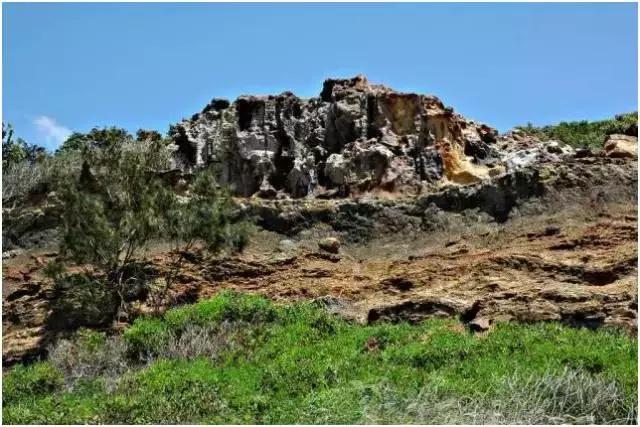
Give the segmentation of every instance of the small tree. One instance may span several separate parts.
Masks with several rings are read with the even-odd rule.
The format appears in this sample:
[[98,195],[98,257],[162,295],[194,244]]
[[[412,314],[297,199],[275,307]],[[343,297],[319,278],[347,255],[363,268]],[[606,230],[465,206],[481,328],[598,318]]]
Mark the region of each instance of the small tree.
[[56,151],[56,154],[68,153],[75,151],[82,151],[88,148],[106,148],[112,146],[122,146],[123,142],[133,140],[132,136],[124,129],[115,127],[109,127],[99,128],[95,127],[87,133],[74,132],[68,137]]
[[47,155],[45,148],[34,144],[30,144],[20,137],[14,139],[14,130],[12,125],[4,122],[2,124],[2,144],[3,166],[5,168],[24,162],[33,163]]
[[230,194],[226,189],[219,187],[215,180],[213,169],[208,169],[199,173],[189,187],[186,198],[177,197],[173,192],[164,193],[162,199],[159,204],[163,212],[163,229],[160,236],[170,243],[172,257],[169,274],[163,278],[164,284],[157,294],[154,303],[157,310],[165,300],[168,292],[173,286],[187,254],[196,244],[201,243],[207,252],[215,254],[227,248],[234,250],[242,250],[247,244],[251,226],[249,222],[240,220]]
[[136,140],[139,141],[156,141],[162,139],[162,135],[158,132],[154,130],[150,130],[140,129],[136,132]]
[[28,143],[21,138],[15,138],[12,125],[3,123],[2,122],[2,199],[6,207],[8,202],[14,206],[22,201],[33,192],[46,189],[47,173],[50,159],[44,147]]
[[134,142],[127,139],[101,148],[85,147],[82,156],[82,167],[79,174],[61,177],[58,184],[61,205],[62,233],[61,253],[77,263],[90,264],[103,273],[118,295],[120,306],[124,309],[124,293],[128,286],[140,278],[132,272],[143,250],[153,239],[169,239],[172,243],[171,275],[165,278],[164,294],[170,289],[184,259],[184,252],[192,249],[199,240],[209,252],[217,252],[224,248],[241,249],[247,241],[247,225],[241,220],[232,220],[233,212],[232,200],[225,191],[217,187],[210,174],[206,170],[194,180],[185,198],[176,195],[159,177],[157,172],[166,168],[169,158],[164,141]]

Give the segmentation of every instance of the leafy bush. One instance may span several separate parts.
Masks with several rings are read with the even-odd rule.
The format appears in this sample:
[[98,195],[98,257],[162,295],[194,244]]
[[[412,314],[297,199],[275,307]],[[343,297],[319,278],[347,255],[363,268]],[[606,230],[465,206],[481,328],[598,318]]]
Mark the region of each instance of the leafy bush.
[[227,353],[250,332],[251,325],[241,322],[229,322],[225,321],[218,325],[188,325],[180,331],[171,334],[164,340],[156,344],[153,348],[147,347],[147,357],[151,357],[175,359],[192,359],[203,357],[214,360],[219,359],[223,354]]
[[31,399],[36,396],[41,396],[56,391],[63,383],[63,376],[51,363],[39,363],[28,366],[17,366],[11,370],[11,375],[8,375],[3,378],[3,406],[12,404]]
[[3,168],[16,164],[24,162],[33,163],[42,157],[46,156],[46,152],[44,148],[36,145],[30,144],[21,138],[14,139],[14,131],[12,125],[4,122],[2,124],[2,144]]
[[2,199],[4,204],[9,202],[13,205],[20,205],[27,201],[31,195],[42,195],[55,189],[55,185],[56,177],[62,174],[72,175],[79,172],[81,164],[79,153],[68,153],[63,155],[49,156],[44,156],[40,157],[35,161],[25,160],[8,164],[3,167],[3,178]]
[[520,130],[544,140],[559,140],[575,147],[602,147],[604,143],[606,136],[612,134],[623,134],[634,130],[637,136],[637,112],[618,115],[613,119],[597,121],[591,121],[562,122],[556,125],[552,125],[540,127],[535,127],[530,124],[516,128]]
[[41,187],[48,180],[49,172],[44,164],[36,164],[26,161],[21,162],[13,163],[3,167],[3,173],[2,182],[3,184],[2,197],[3,202],[17,201],[25,198]]
[[62,154],[76,151],[81,152],[87,149],[96,148],[110,148],[133,140],[132,136],[124,129],[113,127],[94,128],[87,133],[73,132],[61,145],[56,152],[56,154]]
[[44,148],[29,144],[20,138],[14,139],[12,126],[3,124],[3,154],[2,199],[3,203],[20,204],[26,201],[28,197],[34,194],[41,194],[50,190],[55,170],[73,170],[73,163],[76,163],[76,156],[60,156],[56,157],[48,155]]
[[219,323],[225,321],[266,322],[275,320],[277,316],[277,309],[272,303],[262,296],[237,293],[232,291],[223,291],[216,297],[194,305],[190,305],[171,310],[165,316],[166,323],[175,329],[180,329],[192,324],[202,325]]
[[54,279],[53,296],[50,308],[51,312],[47,320],[49,326],[55,330],[71,330],[84,326],[91,326],[95,327],[109,325],[117,311],[119,302],[116,297],[111,286],[102,277],[95,277],[86,272],[68,274],[50,271],[56,267],[55,262],[47,265],[47,271]]
[[158,141],[162,139],[162,135],[158,132],[154,130],[150,130],[140,129],[136,132],[136,140],[140,142],[147,141],[149,142]]
[[[165,314],[163,319],[152,317],[136,319],[133,325],[125,331],[124,336],[133,351],[139,354],[150,356],[169,356],[179,354],[197,354],[214,353],[216,348],[223,345],[223,341],[230,339],[231,334],[240,327],[244,327],[246,334],[250,333],[251,325],[274,321],[279,316],[276,307],[263,297],[226,291],[221,293],[215,298],[193,305],[189,305],[170,310]],[[208,350],[202,342],[205,338],[209,338],[213,347]],[[186,347],[200,347],[201,350],[188,351]]]
[[[110,423],[125,424],[155,423],[186,424],[191,420],[196,419],[201,420],[208,416],[217,417],[226,413],[227,405],[221,395],[218,385],[205,376],[199,377],[199,365],[203,365],[201,360],[193,361],[193,369],[187,372],[183,368],[185,362],[161,360],[145,371],[134,377],[127,378],[121,385],[119,392],[114,398],[110,398],[105,401],[104,412],[104,419]],[[225,418],[219,417],[218,422]]]
[[63,237],[61,251],[80,263],[91,263],[105,271],[121,273],[121,269],[131,260],[132,255],[160,230],[158,199],[162,197],[165,189],[159,179],[154,178],[154,170],[162,161],[152,146],[147,150],[140,150],[124,142],[101,149],[85,150],[82,156],[82,166],[79,176],[66,174],[59,177],[59,196],[63,209],[62,213]]

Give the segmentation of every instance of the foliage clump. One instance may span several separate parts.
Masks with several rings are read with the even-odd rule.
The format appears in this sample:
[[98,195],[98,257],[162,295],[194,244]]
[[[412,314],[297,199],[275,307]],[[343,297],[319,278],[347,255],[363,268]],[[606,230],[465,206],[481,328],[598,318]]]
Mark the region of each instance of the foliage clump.
[[[85,145],[81,153],[81,167],[77,173],[71,174],[62,171],[56,178],[56,196],[59,200],[62,238],[60,248],[62,257],[77,264],[91,265],[105,283],[112,285],[123,308],[128,288],[139,288],[147,277],[141,269],[143,252],[152,242],[159,240],[171,242],[170,273],[162,278],[155,303],[162,304],[184,260],[184,255],[198,244],[211,254],[224,249],[241,250],[247,242],[249,227],[238,212],[228,192],[217,185],[211,172],[205,170],[196,175],[182,196],[162,179],[161,173],[170,167],[171,157],[164,140],[150,137],[144,141],[134,141],[123,135],[109,131],[105,143],[99,146]],[[52,269],[52,277],[58,281],[68,280],[61,270]]]
[[99,377],[110,382],[116,381],[118,377],[129,369],[130,361],[128,360],[126,343],[118,336],[108,336],[104,333],[86,329],[79,329],[73,337],[60,339],[57,343],[49,348],[48,354],[49,362],[58,372],[62,373],[68,388],[72,389],[81,382],[94,379]]
[[44,148],[37,145],[27,143],[25,140],[19,137],[14,137],[14,130],[11,124],[3,122],[2,125],[2,152],[3,168],[26,161],[32,163],[33,163],[46,154],[46,152]]
[[44,148],[34,144],[30,144],[20,137],[15,137],[12,125],[2,122],[2,129],[2,189],[2,199],[4,203],[10,202],[14,204],[20,203],[33,192],[46,190],[47,184],[50,178],[51,166],[50,157]]
[[22,204],[32,195],[45,194],[53,189],[55,178],[61,174],[73,175],[81,168],[83,152],[89,149],[100,149],[127,144],[139,143],[140,147],[147,145],[151,142],[158,142],[166,153],[169,140],[165,138],[157,131],[141,129],[137,131],[135,140],[125,129],[115,127],[95,128],[86,133],[78,132],[73,132],[52,155],[43,147],[29,143],[21,138],[15,137],[12,125],[3,123],[3,202],[11,202],[17,205]]
[[584,121],[562,122],[556,125],[550,125],[539,127],[535,127],[530,123],[525,126],[520,126],[516,128],[542,140],[559,140],[574,147],[589,147],[598,148],[602,147],[607,136],[613,134],[632,134],[637,135],[637,129],[638,115],[636,112],[617,115],[614,119],[609,119],[597,121]]
[[133,140],[131,136],[125,129],[112,126],[103,128],[93,128],[88,133],[74,132],[68,137],[56,151],[57,154],[66,153],[76,151],[82,151],[91,148],[107,148],[120,145],[124,142]]

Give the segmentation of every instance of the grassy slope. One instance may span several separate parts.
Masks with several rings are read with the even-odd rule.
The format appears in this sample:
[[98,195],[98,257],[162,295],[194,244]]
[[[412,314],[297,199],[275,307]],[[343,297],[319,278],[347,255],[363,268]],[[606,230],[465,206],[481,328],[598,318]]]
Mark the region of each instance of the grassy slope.
[[587,146],[592,147],[602,147],[605,139],[607,135],[616,133],[623,134],[633,124],[637,124],[637,112],[617,115],[616,118],[597,121],[588,121],[562,122],[556,125],[551,125],[540,127],[535,127],[531,125],[523,126],[518,128],[543,140],[560,140],[572,146],[577,147]]
[[[549,418],[536,418],[544,405],[539,399],[562,394],[567,403],[558,410],[565,413],[564,422],[587,412],[600,422],[635,414],[637,341],[614,331],[594,331],[571,329],[555,324],[501,324],[486,335],[473,335],[461,329],[455,320],[432,320],[419,325],[393,324],[362,326],[346,323],[307,303],[281,307],[259,298],[226,293],[211,300],[169,311],[163,319],[139,319],[123,336],[127,369],[116,375],[109,374],[108,364],[122,364],[122,360],[108,360],[110,341],[95,333],[86,334],[65,350],[63,362],[58,357],[26,367],[17,366],[3,380],[3,417],[5,423],[313,423],[493,421],[554,422]],[[509,402],[507,412],[523,402],[525,407],[521,418],[468,418],[468,409],[487,412],[495,402]],[[540,378],[560,378],[568,372],[578,373],[578,383],[550,389],[531,383]],[[69,380],[70,368],[84,373]],[[206,339],[192,331],[209,331]],[[468,404],[461,411],[460,402]],[[587,387],[586,380],[596,382]]]

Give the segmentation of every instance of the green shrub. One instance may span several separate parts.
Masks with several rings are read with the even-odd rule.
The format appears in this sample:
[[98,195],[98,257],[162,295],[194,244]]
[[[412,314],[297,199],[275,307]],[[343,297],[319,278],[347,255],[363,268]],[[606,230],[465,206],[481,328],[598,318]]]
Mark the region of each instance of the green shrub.
[[246,294],[230,291],[223,291],[214,298],[206,300],[194,305],[189,305],[172,310],[166,313],[165,320],[170,327],[177,329],[183,328],[188,324],[196,324],[201,325],[221,322],[225,320],[230,321],[267,322],[277,319],[277,308],[268,300],[262,296]]
[[3,203],[12,202],[17,203],[22,201],[32,194],[43,188],[44,184],[48,181],[50,172],[44,163],[34,163],[27,161],[22,161],[3,166],[2,182],[3,184],[2,197]]
[[173,332],[169,325],[160,318],[148,317],[150,318],[139,318],[135,320],[133,325],[124,332],[124,338],[127,342],[132,353],[139,355],[158,354],[161,348],[171,339]]
[[38,363],[27,366],[18,365],[12,369],[10,374],[3,377],[3,406],[30,400],[37,396],[49,394],[57,390],[63,383],[63,375],[49,363]]
[[2,193],[3,203],[14,206],[24,206],[31,196],[43,195],[55,189],[56,177],[63,174],[74,174],[80,170],[80,165],[78,152],[56,156],[42,155],[33,160],[11,161],[3,166],[2,177],[3,184]]
[[14,138],[14,131],[12,125],[2,122],[2,200],[5,206],[10,202],[15,205],[24,202],[30,194],[47,192],[54,165],[44,147],[39,146],[28,143],[21,138]]
[[[173,349],[181,345],[180,341],[186,332],[191,337],[189,343],[183,341],[182,345],[194,345],[193,340],[201,339],[203,333],[212,342],[218,339],[228,338],[232,331],[228,324],[240,323],[244,327],[245,335],[251,335],[251,328],[256,325],[274,321],[278,318],[278,309],[264,297],[228,291],[223,291],[216,297],[193,305],[189,305],[169,310],[162,319],[151,317],[136,319],[131,327],[125,331],[124,336],[134,353],[157,356],[162,355],[168,356],[181,353]],[[201,344],[202,352],[206,352],[205,346]],[[213,347],[206,350],[213,352]],[[202,327],[198,331],[195,327]]]
[[21,138],[14,138],[14,131],[13,126],[9,123],[2,122],[2,152],[3,168],[13,165],[25,162],[34,163],[43,157],[46,157],[46,152],[45,148],[32,144],[30,144]]
[[56,155],[66,154],[72,152],[81,152],[87,149],[93,148],[104,149],[113,147],[124,143],[133,141],[132,137],[124,128],[110,127],[99,128],[95,127],[87,133],[73,132],[62,144],[56,151]]
[[336,316],[331,314],[314,303],[304,302],[300,302],[296,304],[284,306],[281,310],[280,316],[283,322],[291,324],[301,324],[309,327],[313,331],[321,335],[337,333],[340,328],[346,324]]
[[224,408],[224,404],[218,400],[217,390],[213,387],[207,386],[196,380],[181,382],[179,387],[168,386],[160,392],[152,393],[148,392],[118,396],[107,401],[105,412],[103,418],[104,422],[115,424],[185,424],[202,422],[204,417],[220,413]]
[[118,309],[118,300],[113,288],[103,277],[95,277],[88,273],[67,273],[53,272],[54,264],[47,265],[47,271],[52,275],[54,282],[54,296],[51,303],[51,312],[47,321],[51,328],[57,330],[73,330],[79,327],[98,327],[110,324]]

